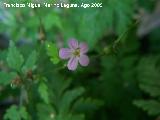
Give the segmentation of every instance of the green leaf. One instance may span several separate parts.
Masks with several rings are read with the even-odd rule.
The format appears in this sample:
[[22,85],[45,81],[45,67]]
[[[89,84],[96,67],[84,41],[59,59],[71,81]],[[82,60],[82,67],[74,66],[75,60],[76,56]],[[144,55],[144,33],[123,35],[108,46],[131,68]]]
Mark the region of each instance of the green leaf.
[[45,104],[38,104],[37,107],[37,114],[39,119],[37,120],[55,120],[55,111],[52,107],[51,105]]
[[80,115],[82,114],[79,115],[71,114],[62,115],[64,114],[59,114],[57,115],[51,105],[43,104],[38,104],[37,107],[37,111],[39,120],[84,120],[84,115]]
[[151,96],[156,97],[160,97],[160,81],[159,83],[160,77],[160,71],[158,66],[157,68],[157,64],[159,63],[160,58],[158,57],[154,57],[150,56],[152,57],[146,57],[142,58],[139,64],[138,69],[138,77],[140,81],[139,80],[140,86],[140,88],[144,91],[150,94]]
[[[73,79],[68,79],[64,80],[63,78],[59,77],[57,78],[52,79],[53,84],[52,82],[53,94],[53,100],[55,103],[57,105],[59,101],[57,98],[57,94],[59,96],[63,96],[63,95],[67,89],[68,88],[70,87],[72,80]],[[56,77],[55,74],[54,77]]]
[[44,101],[44,102],[48,104],[49,102],[49,96],[48,89],[47,85],[43,82],[40,82],[38,89],[38,91],[40,95],[40,96]]
[[90,109],[95,110],[96,110],[101,106],[105,104],[101,101],[97,99],[88,98],[86,99],[82,98],[78,100],[77,100],[74,105],[73,108],[75,111],[82,112],[86,112],[92,110]]
[[[134,1],[132,0],[123,0],[123,2],[119,0],[108,0],[105,8],[106,10],[106,14],[111,16],[107,19],[108,26],[113,27],[115,27],[116,32],[119,36],[120,35],[125,31],[126,31],[127,27],[130,23],[132,18],[132,14],[133,16],[135,6],[134,5]],[[111,21],[115,21],[115,23],[113,22]]]
[[12,41],[11,40],[10,44],[7,57],[7,62],[10,68],[11,67],[13,69],[18,70],[16,71],[20,71],[22,65],[24,61],[24,58],[23,57],[18,50]]
[[33,51],[30,55],[22,68],[22,70],[25,74],[28,70],[34,70],[37,59],[37,52],[35,51]]
[[118,7],[114,7],[117,13],[117,20],[118,18],[116,29],[117,32],[120,36],[122,33],[122,32],[126,31],[126,30],[128,26],[131,22],[133,13],[134,13],[134,1],[130,0],[125,0],[122,2],[118,0],[116,0],[117,6]]
[[7,119],[12,120],[21,120],[20,114],[19,113],[17,109],[17,106],[14,105],[12,106],[8,109],[7,109],[6,113],[4,117],[5,120],[9,120]]
[[138,69],[137,69],[139,74],[138,75],[140,87],[143,91],[150,94],[152,99],[153,98],[155,99],[153,100],[137,100],[133,103],[136,105],[141,108],[145,111],[147,111],[149,115],[160,115],[160,104],[159,100],[160,96],[160,81],[159,83],[160,77],[160,70],[158,65],[159,65],[160,56],[149,56],[142,58],[139,63]]
[[85,120],[85,118],[83,114],[79,114],[77,115],[73,114],[69,114],[63,115],[64,114],[60,114],[56,116],[55,119],[56,120]]
[[0,72],[0,85],[8,85],[12,82],[10,81],[13,80],[16,76],[17,74],[12,72],[10,73],[4,72]]
[[134,102],[135,105],[141,108],[145,111],[147,111],[149,115],[160,115],[160,103],[154,100],[138,100]]
[[48,56],[50,56],[50,59],[53,64],[58,64],[60,60],[59,61],[58,49],[56,45],[50,42],[47,42],[46,44],[46,48]]
[[20,106],[19,113],[22,119],[23,118],[25,120],[29,120],[29,116],[27,112],[25,107],[22,106],[21,108]]
[[70,108],[73,103],[72,102],[84,93],[85,89],[84,91],[84,88],[80,87],[82,88],[77,88],[73,90],[67,91],[64,93],[59,104],[60,113],[64,113],[62,114],[69,112],[70,110]]
[[57,15],[54,13],[50,13],[47,15],[46,16],[44,19],[44,25],[46,30],[49,30],[54,27],[58,27],[58,28],[62,29],[62,25],[61,20],[58,15]]
[[28,118],[28,114],[25,107],[23,107],[23,106],[18,109],[18,107],[14,105],[12,105],[8,110],[7,108],[6,114],[4,116],[4,120],[23,120],[21,119],[26,120],[30,120]]

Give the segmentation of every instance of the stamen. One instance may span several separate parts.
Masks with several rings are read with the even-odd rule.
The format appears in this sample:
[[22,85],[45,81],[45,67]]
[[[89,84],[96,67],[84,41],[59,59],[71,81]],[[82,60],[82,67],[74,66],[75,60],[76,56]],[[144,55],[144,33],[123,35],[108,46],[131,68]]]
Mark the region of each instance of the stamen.
[[76,49],[73,53],[74,56],[76,56],[80,57],[80,49],[78,49],[80,48]]

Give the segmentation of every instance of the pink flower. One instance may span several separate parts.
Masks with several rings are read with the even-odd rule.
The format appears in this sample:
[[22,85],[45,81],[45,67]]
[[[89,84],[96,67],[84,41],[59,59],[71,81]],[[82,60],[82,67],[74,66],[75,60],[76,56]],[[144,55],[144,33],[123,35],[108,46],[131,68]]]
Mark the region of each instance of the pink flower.
[[73,71],[77,68],[78,64],[79,62],[81,66],[87,66],[89,63],[89,59],[87,55],[86,54],[88,51],[88,47],[86,43],[83,43],[85,42],[79,44],[77,40],[73,39],[70,39],[68,42],[69,48],[61,48],[59,52],[59,55],[61,59],[69,59],[67,66],[69,70],[73,70]]

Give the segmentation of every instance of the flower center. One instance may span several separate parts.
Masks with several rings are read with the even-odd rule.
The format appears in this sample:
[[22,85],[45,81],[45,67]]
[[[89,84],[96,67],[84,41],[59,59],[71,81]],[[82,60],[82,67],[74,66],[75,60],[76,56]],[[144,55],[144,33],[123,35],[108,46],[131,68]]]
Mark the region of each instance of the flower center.
[[76,56],[80,57],[80,49],[78,49],[80,48],[76,49],[73,53],[74,56]]

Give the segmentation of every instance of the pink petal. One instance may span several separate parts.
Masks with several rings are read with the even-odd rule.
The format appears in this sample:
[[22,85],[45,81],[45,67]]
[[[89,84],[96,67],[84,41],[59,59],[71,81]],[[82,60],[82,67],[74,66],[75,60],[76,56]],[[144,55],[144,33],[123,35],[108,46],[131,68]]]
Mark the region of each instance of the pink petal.
[[87,66],[89,63],[89,59],[87,55],[81,55],[79,59],[79,63],[83,66]]
[[67,59],[71,57],[71,50],[68,48],[61,48],[59,52],[59,55],[61,59]]
[[73,49],[77,49],[78,47],[78,41],[74,39],[70,39],[68,42],[69,47]]
[[67,66],[69,70],[73,70],[73,71],[77,68],[78,64],[78,58],[74,57],[70,58],[70,60],[68,62]]
[[83,42],[84,43],[80,43],[79,48],[80,46],[80,51],[81,53],[85,53],[88,52],[88,45],[87,44]]

